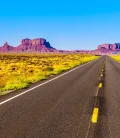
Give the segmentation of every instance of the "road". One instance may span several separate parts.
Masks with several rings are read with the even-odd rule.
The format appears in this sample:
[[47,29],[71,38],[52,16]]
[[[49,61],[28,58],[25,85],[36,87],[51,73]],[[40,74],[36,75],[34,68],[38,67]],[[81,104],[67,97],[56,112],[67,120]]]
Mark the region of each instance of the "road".
[[[120,138],[120,64],[113,60],[107,56],[103,56],[97,60],[96,60],[77,68],[72,71],[61,76],[55,79],[54,77],[49,79],[47,83],[45,79],[45,81],[34,84],[29,88],[17,91],[12,93],[5,96],[0,97],[0,138],[93,138]],[[39,87],[35,87],[39,85]],[[19,94],[24,93],[21,95]]]

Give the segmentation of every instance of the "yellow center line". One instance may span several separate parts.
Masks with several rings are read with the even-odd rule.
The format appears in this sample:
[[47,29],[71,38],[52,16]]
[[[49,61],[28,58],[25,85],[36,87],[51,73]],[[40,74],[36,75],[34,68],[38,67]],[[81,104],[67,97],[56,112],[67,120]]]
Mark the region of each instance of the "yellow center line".
[[103,74],[100,75],[103,76]]
[[101,88],[102,87],[102,83],[99,83],[98,87]]
[[104,71],[102,68],[102,73]]
[[94,108],[93,112],[92,119],[91,118],[92,123],[97,123],[98,117],[99,108]]

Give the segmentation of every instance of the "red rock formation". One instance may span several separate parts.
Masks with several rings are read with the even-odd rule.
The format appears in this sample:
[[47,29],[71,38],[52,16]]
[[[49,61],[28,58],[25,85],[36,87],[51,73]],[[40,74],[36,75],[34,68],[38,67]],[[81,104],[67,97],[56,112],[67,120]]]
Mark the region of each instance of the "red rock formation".
[[26,38],[26,39],[21,40],[20,46],[19,44],[17,47],[13,47],[7,44],[7,42],[1,47],[0,48],[0,52],[58,52],[63,53],[74,52],[72,53],[76,52],[85,53],[100,54],[102,53],[104,54],[108,54],[116,51],[120,51],[120,43],[110,44],[105,44],[99,45],[97,49],[95,50],[75,50],[71,51],[65,50],[56,50],[55,48],[51,47],[50,43],[48,42],[43,38],[39,38],[31,40],[31,39]]
[[55,48],[51,47],[49,42],[46,42],[46,40],[42,38],[33,39],[33,40],[27,38],[22,40],[20,45],[16,47],[9,46],[6,42],[4,45],[5,46],[0,47],[0,52],[23,52],[21,51],[30,52],[36,52],[34,51],[43,52],[57,52],[57,50]]
[[116,43],[114,44],[103,44],[98,46],[97,50],[110,50],[115,51],[116,50],[120,50],[120,43]]
[[5,42],[5,44],[1,47],[0,48],[0,52],[8,52],[13,50],[15,48],[7,44],[7,42]]

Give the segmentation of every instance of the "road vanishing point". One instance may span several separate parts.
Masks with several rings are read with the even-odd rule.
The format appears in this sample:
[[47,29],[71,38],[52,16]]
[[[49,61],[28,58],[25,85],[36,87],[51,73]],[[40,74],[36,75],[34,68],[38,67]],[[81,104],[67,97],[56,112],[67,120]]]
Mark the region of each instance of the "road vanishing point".
[[15,91],[4,96],[0,96],[0,138],[120,138],[120,63],[118,63],[109,56],[103,56],[98,59],[80,66],[58,75],[52,77],[46,80],[33,84],[28,88],[20,90]]

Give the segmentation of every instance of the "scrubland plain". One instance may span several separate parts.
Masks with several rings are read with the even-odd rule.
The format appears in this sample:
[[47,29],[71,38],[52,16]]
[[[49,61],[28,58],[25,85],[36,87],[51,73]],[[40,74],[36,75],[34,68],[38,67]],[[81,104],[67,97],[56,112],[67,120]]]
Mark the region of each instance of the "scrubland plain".
[[120,55],[115,55],[110,57],[112,57],[112,58],[118,62],[120,62]]
[[3,95],[9,92],[10,92],[10,90],[22,89],[23,88],[29,87],[29,85],[38,81],[46,79],[52,75],[55,75],[79,65],[89,62],[98,58],[100,57],[88,54],[54,54],[37,54],[31,53],[33,54],[23,53],[15,54],[11,53],[11,54],[2,53],[1,55],[0,53],[0,95]]

